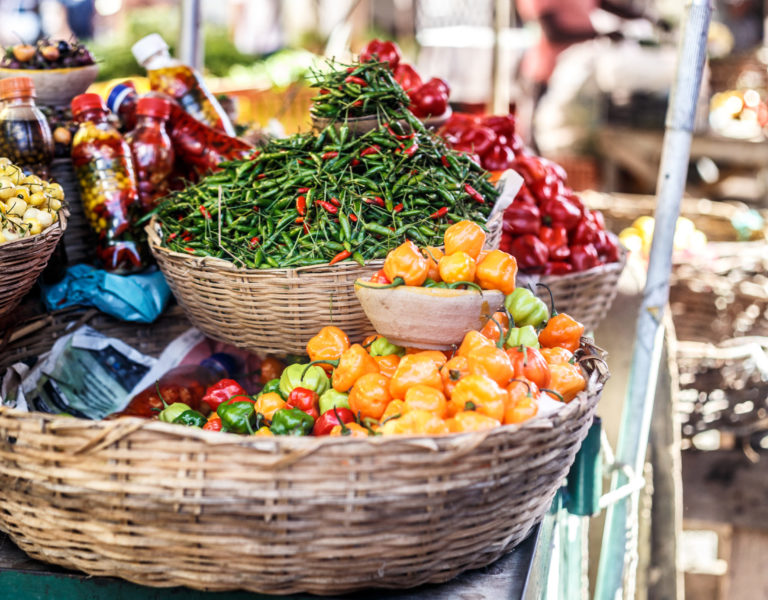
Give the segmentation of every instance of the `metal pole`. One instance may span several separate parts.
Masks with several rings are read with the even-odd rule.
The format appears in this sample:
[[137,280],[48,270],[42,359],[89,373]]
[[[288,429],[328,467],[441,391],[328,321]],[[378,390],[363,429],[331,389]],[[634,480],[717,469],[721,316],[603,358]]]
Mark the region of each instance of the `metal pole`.
[[501,38],[508,32],[510,22],[511,4],[508,0],[496,0],[494,14],[494,41],[492,62],[493,72],[492,108],[492,114],[506,115],[509,111],[509,107],[511,80],[511,69],[508,50],[506,52]]
[[177,56],[182,62],[200,71],[203,66],[204,50],[202,24],[202,11],[201,0],[182,0],[181,5],[181,22],[179,42],[179,46]]
[[[657,377],[664,336],[663,315],[668,300],[674,232],[685,187],[694,119],[706,54],[707,35],[712,9],[711,0],[692,0],[689,4],[678,55],[676,79],[670,98],[657,188],[656,223],[649,261],[647,278],[637,322],[637,331],[627,396],[624,407],[616,454],[618,463],[629,467],[635,476],[642,473],[645,459]],[[638,491],[608,507],[605,525],[595,595],[596,600],[613,600],[634,597],[634,576],[636,565]],[[611,483],[612,491],[629,482],[627,469],[614,471]]]

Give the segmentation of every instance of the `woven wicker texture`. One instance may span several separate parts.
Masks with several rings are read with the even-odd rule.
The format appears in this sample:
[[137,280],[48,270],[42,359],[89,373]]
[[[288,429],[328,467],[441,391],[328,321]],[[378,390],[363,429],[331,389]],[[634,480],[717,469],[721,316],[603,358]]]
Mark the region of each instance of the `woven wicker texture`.
[[34,359],[51,349],[56,340],[67,332],[86,324],[110,337],[114,337],[123,341],[143,353],[155,357],[159,356],[169,342],[186,331],[192,326],[179,306],[174,306],[167,310],[152,324],[145,324],[120,321],[96,310],[79,307],[71,308],[36,316],[21,323],[15,323],[5,331],[0,328],[0,373],[7,367],[17,362]]
[[[358,340],[374,331],[354,293],[354,281],[361,277],[368,276],[383,266],[383,260],[371,261],[363,267],[349,260],[332,266],[324,265],[291,269],[244,269],[235,267],[231,262],[211,257],[195,257],[175,252],[163,247],[153,221],[146,229],[151,251],[177,299],[192,323],[209,337],[252,351],[281,354],[304,354],[307,341],[323,326],[332,324],[344,330],[350,338]],[[489,233],[486,247],[497,248],[501,234],[501,212],[488,222]]]
[[592,419],[607,371],[593,348],[585,346],[589,388],[555,415],[483,432],[436,437],[325,438],[255,438],[209,432],[135,419],[94,422],[0,408],[0,526],[29,556],[96,575],[117,576],[149,586],[185,586],[209,590],[246,589],[256,592],[286,594],[304,591],[328,595],[370,587],[402,588],[447,580],[465,570],[490,564],[523,539],[546,511],[569,469]]
[[545,288],[535,285],[539,282],[550,288],[555,299],[557,312],[566,313],[583,323],[587,332],[594,331],[610,309],[618,291],[618,281],[626,263],[627,251],[622,247],[619,262],[599,266],[585,271],[558,276],[523,275],[518,273],[517,286],[531,286],[539,297],[549,305],[550,299],[549,294]]
[[78,184],[71,159],[60,158],[53,161],[51,165],[51,179],[59,183],[63,188],[69,213],[67,227],[63,237],[69,264],[85,263],[91,262],[94,258],[94,250],[96,243],[96,236],[90,228],[86,219],[80,196]]
[[0,272],[0,318],[8,315],[21,301],[24,296],[32,287],[47,264],[49,259],[67,226],[67,219],[64,209],[59,214],[59,220],[39,234],[0,245],[0,264],[2,268]]

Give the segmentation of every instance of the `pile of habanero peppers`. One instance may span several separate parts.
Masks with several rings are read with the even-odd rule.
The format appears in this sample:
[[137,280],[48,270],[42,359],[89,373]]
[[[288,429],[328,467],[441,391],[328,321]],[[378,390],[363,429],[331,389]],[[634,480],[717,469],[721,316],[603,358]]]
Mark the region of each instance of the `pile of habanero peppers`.
[[396,346],[381,336],[372,336],[360,343],[351,344],[345,332],[334,326],[323,327],[307,344],[308,363],[289,365],[279,377],[268,382],[259,395],[249,396],[232,380],[223,380],[209,387],[203,400],[213,410],[208,418],[184,405],[170,404],[159,415],[160,420],[210,430],[262,436],[285,435],[345,436],[360,437],[397,434],[434,435],[475,431],[526,421],[537,414],[543,394],[567,403],[586,388],[586,377],[578,361],[583,326],[567,315],[549,312],[543,302],[521,287],[507,297],[504,313],[496,313],[481,331],[469,331],[459,347],[450,352],[430,351]]
[[466,156],[448,149],[442,140],[430,133],[404,108],[400,116],[406,127],[397,122],[385,124],[355,138],[346,125],[328,127],[316,134],[297,134],[284,139],[273,140],[250,158],[220,164],[222,170],[183,190],[171,194],[155,211],[165,246],[180,253],[223,258],[245,268],[282,268],[341,262],[349,258],[362,264],[371,259],[386,257],[387,252],[409,238],[426,247],[439,245],[448,226],[464,219],[484,224],[499,194],[489,180],[486,172]]

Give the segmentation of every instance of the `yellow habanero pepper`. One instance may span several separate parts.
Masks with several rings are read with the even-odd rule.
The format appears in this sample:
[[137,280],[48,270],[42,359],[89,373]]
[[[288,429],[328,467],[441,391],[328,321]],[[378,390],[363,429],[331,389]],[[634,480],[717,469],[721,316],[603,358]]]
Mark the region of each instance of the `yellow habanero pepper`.
[[432,356],[419,353],[403,356],[394,374],[389,383],[389,388],[391,396],[396,399],[404,399],[407,390],[413,386],[422,384],[443,391],[442,380],[437,365]]
[[500,250],[491,250],[477,266],[475,274],[476,281],[481,288],[490,290],[494,289],[502,291],[506,295],[511,293],[515,288],[515,280],[517,272],[517,263],[515,258],[507,253]]
[[457,413],[451,418],[446,420],[446,424],[452,433],[459,433],[486,430],[500,426],[501,422],[498,420],[476,411],[462,411]]
[[478,257],[482,249],[486,239],[486,234],[478,224],[467,220],[463,220],[452,225],[446,230],[444,235],[445,249],[445,254],[452,254],[458,251],[462,251],[469,255],[474,259]]
[[380,427],[380,432],[384,435],[396,434],[405,435],[437,435],[450,433],[444,420],[435,414],[429,411],[421,409],[415,409],[405,413],[402,417],[392,419]]
[[474,282],[476,268],[475,261],[469,254],[461,251],[458,251],[444,256],[439,260],[438,266],[441,279],[446,283],[451,284],[459,282]]
[[429,264],[427,260],[421,253],[416,245],[412,242],[408,240],[387,254],[383,269],[388,279],[394,283],[399,278],[405,285],[414,286],[421,286],[426,279],[429,271]]
[[448,414],[452,416],[466,410],[474,410],[501,422],[504,416],[504,403],[507,396],[506,390],[502,389],[494,380],[484,375],[470,374],[460,380],[454,388],[448,407]]

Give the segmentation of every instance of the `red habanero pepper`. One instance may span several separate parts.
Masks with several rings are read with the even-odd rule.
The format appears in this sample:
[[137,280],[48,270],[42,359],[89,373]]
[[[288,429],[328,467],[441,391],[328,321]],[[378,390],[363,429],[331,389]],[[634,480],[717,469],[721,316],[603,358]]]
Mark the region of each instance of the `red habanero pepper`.
[[574,271],[584,271],[602,264],[598,254],[597,250],[593,244],[589,243],[590,244],[575,244],[571,246],[571,252],[570,263],[573,265]]
[[473,188],[470,184],[466,183],[464,187],[465,192],[473,199],[477,202],[481,204],[485,204],[485,199],[478,191]]
[[338,407],[327,411],[316,420],[312,433],[316,436],[329,435],[334,426],[349,423],[355,421],[355,413],[350,409],[342,407]]
[[321,157],[324,160],[335,158],[339,155],[337,151],[329,151],[324,153]]
[[598,231],[598,240],[594,244],[598,252],[600,258],[606,263],[617,262],[619,259],[618,238],[614,233],[603,230]]
[[338,208],[329,202],[324,200],[320,200],[316,202],[329,213],[332,214],[337,214],[338,212]]
[[298,408],[310,415],[316,420],[319,416],[319,399],[318,395],[315,391],[301,387],[295,387],[290,393],[285,403],[292,408]]
[[573,272],[573,267],[570,263],[566,262],[556,261],[546,263],[543,274],[548,275],[564,275]]
[[430,215],[430,218],[435,219],[441,218],[442,217],[447,214],[447,213],[449,209],[448,207],[442,207]]
[[475,125],[464,130],[459,136],[458,142],[454,145],[456,150],[474,153],[482,156],[488,152],[491,148],[496,139],[496,135],[494,131],[486,127]]
[[539,239],[545,243],[549,250],[549,257],[551,261],[565,261],[570,255],[570,249],[568,246],[568,234],[564,226],[560,225],[554,225],[551,227],[542,227],[539,233]]
[[539,208],[534,204],[520,201],[516,199],[505,209],[503,217],[503,231],[515,235],[523,235],[527,234],[538,235],[541,228],[541,216]]
[[511,141],[515,133],[516,126],[514,115],[510,114],[506,115],[491,115],[483,117],[481,121],[481,125],[494,131],[497,136],[502,136],[506,137],[507,141]]
[[233,396],[246,394],[246,390],[239,385],[235,380],[229,379],[222,379],[207,388],[202,399],[215,413],[219,405],[228,400]]
[[350,257],[352,253],[349,251],[345,250],[340,252],[333,257],[329,263],[331,265],[335,264]]
[[350,75],[344,79],[345,84],[346,83],[352,83],[360,85],[362,87],[367,87],[367,81],[366,81],[362,78],[356,76]]
[[580,245],[593,244],[598,241],[599,230],[595,222],[586,216],[585,216],[578,220],[577,224],[572,234],[571,240],[572,244]]
[[221,431],[223,426],[222,427],[222,422],[220,417],[215,413],[208,419],[205,425],[203,425],[202,429],[208,431]]
[[379,153],[381,149],[379,145],[373,145],[364,149],[360,152],[360,156],[363,157],[368,155],[373,154]]
[[381,62],[385,62],[389,64],[390,69],[396,69],[399,63],[401,56],[400,48],[394,43],[390,41],[384,41],[377,39],[373,39],[361,51],[359,59],[361,63],[368,62],[375,59]]
[[297,210],[298,214],[302,216],[306,215],[306,197],[302,195],[297,198],[296,205]]
[[481,156],[482,167],[490,171],[502,171],[507,169],[514,159],[514,152],[508,147],[496,141],[485,154]]
[[420,87],[422,84],[421,78],[411,65],[401,63],[392,71],[395,79],[407,93]]
[[521,270],[536,271],[542,270],[549,257],[549,251],[546,245],[534,235],[530,234],[526,234],[519,237],[512,242],[509,246],[508,252],[514,256],[517,261],[518,266]]
[[375,283],[389,284],[391,282],[384,272],[385,270],[381,269],[375,273],[369,280],[370,282]]
[[575,228],[582,218],[580,208],[565,197],[561,196],[556,196],[545,200],[541,206],[543,224],[553,226],[562,226],[569,232]]

